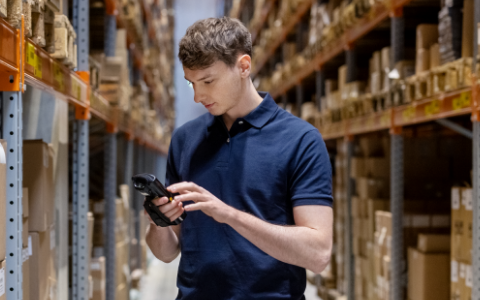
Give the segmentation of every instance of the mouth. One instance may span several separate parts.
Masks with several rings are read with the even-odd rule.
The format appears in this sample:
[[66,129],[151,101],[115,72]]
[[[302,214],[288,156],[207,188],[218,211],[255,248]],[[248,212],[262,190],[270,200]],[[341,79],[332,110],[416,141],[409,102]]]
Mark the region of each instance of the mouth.
[[213,104],[205,105],[205,108],[209,109],[210,108],[216,103],[211,103]]

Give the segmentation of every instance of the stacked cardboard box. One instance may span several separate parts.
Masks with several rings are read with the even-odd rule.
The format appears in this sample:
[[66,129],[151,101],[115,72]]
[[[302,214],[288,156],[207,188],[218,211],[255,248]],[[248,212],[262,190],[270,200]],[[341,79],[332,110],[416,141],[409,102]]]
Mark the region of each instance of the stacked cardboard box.
[[441,64],[444,64],[460,58],[462,54],[462,23],[463,13],[462,11],[463,1],[447,1],[449,5],[443,6],[438,15],[439,21],[438,29],[439,35],[439,48]]
[[0,300],[6,300],[6,281],[5,277],[6,273],[6,260],[2,260],[4,261],[0,261]]
[[353,221],[352,225],[353,235],[353,252],[355,259],[355,295],[356,299],[372,299],[375,293],[376,279],[374,276],[374,248],[375,216],[377,211],[389,210],[389,189],[390,167],[388,140],[385,138],[364,137],[359,140],[359,149],[356,156],[351,159],[351,172],[350,177],[354,180],[356,189],[356,197],[352,197],[352,215]]
[[23,246],[31,249],[30,256],[28,260],[29,284],[29,292],[30,296],[37,294],[39,299],[44,300],[56,299],[56,269],[55,210],[54,195],[53,172],[53,163],[54,153],[52,147],[40,140],[25,140],[23,147],[23,161],[24,187],[28,188],[28,192],[24,189],[24,202],[28,201],[28,205],[24,204],[23,224],[29,233],[29,237],[27,241],[26,230],[23,234]]
[[90,297],[94,300],[106,300],[106,266],[105,257],[101,256],[103,257],[93,258],[90,264],[90,273],[92,277],[93,285],[92,291],[93,297]]
[[0,261],[5,260],[6,256],[6,186],[7,188],[6,181],[6,171],[7,167],[6,165],[7,145],[5,140],[0,140],[0,221],[0,238]]
[[389,47],[385,47],[379,51],[374,52],[372,57],[369,63],[369,84],[370,92],[374,95],[383,92],[389,91],[390,87],[390,81],[388,75],[391,69],[391,53]]
[[450,264],[449,260],[450,252],[450,235],[419,234],[418,239],[417,248],[410,247],[408,251],[408,300],[425,300],[430,299],[449,300],[449,272]]
[[334,241],[336,250],[331,260],[335,262],[336,276],[336,286],[338,291],[343,294],[346,293],[346,285],[345,262],[346,258],[345,235],[345,230],[347,206],[346,200],[347,196],[346,184],[347,168],[347,158],[346,143],[342,140],[338,140],[337,145],[337,154],[335,158],[335,173],[333,190],[334,192],[334,217],[335,221],[334,230]]
[[452,211],[451,236],[451,282],[450,299],[457,299],[464,300],[471,299],[472,293],[472,236],[473,216],[472,189],[468,188],[452,187],[451,204]]
[[430,62],[431,57],[430,48],[438,42],[438,24],[421,24],[417,26],[416,33],[416,64],[415,73],[418,74],[424,71],[427,71],[431,69]]

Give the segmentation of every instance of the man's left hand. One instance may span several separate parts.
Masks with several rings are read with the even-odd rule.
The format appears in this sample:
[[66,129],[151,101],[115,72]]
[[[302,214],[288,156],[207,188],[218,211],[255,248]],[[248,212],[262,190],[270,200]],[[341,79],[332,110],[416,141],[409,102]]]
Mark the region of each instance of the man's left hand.
[[181,182],[170,186],[167,188],[170,192],[181,194],[174,197],[175,200],[180,202],[191,201],[195,202],[194,204],[190,204],[184,207],[185,211],[193,211],[200,210],[220,223],[225,223],[233,213],[235,209],[225,203],[203,188],[192,182]]

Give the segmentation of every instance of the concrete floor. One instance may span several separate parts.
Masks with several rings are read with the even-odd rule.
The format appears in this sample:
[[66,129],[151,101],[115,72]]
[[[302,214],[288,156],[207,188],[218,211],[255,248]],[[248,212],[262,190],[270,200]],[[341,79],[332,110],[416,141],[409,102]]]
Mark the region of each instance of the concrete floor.
[[[179,258],[169,264],[166,264],[156,259],[149,250],[148,256],[149,264],[147,276],[146,274],[142,280],[141,300],[174,300],[177,295],[176,280]],[[316,288],[311,284],[307,282],[307,288],[305,294],[307,300],[321,300],[316,293]]]

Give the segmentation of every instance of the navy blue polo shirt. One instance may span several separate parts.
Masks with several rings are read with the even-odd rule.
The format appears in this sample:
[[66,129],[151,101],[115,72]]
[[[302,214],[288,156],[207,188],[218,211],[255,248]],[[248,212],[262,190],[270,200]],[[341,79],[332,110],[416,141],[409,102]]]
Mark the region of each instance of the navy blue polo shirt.
[[[215,117],[208,113],[182,126],[173,135],[169,151],[166,181],[167,185],[184,181],[191,181],[206,189],[230,206],[253,215],[269,223],[281,225],[294,225],[293,207],[304,205],[332,205],[331,178],[331,166],[325,144],[318,130],[308,123],[279,108],[268,93],[259,93],[264,99],[259,106],[243,118],[237,119],[228,132],[222,117]],[[274,299],[305,299],[306,269],[281,262],[265,253],[239,234],[227,224],[220,224],[200,211],[190,212],[182,224],[181,233],[181,257],[177,282],[179,293],[177,299],[187,300]]]

